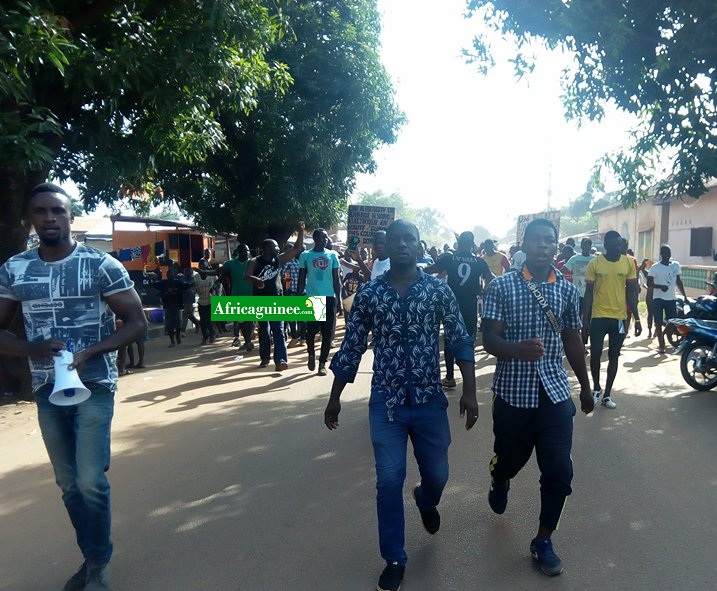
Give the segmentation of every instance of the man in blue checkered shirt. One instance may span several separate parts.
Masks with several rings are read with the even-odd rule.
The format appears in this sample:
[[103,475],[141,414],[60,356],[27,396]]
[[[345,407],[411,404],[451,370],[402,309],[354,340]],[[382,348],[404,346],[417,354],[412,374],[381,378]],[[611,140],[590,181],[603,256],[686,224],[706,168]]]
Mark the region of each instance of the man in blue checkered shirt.
[[493,383],[494,456],[490,464],[492,480],[488,502],[495,513],[501,514],[506,510],[510,481],[529,460],[534,448],[541,473],[541,509],[537,536],[530,542],[530,552],[544,573],[551,576],[563,572],[562,562],[552,549],[551,534],[557,527],[567,496],[572,493],[571,484],[573,473],[571,455],[573,424],[575,409],[563,360],[564,353],[580,384],[581,410],[587,414],[593,411],[593,402],[580,333],[579,291],[551,265],[557,250],[557,230],[551,222],[543,218],[534,220],[526,227],[523,244],[526,260],[521,269],[501,276],[491,282],[485,296],[483,341],[486,351],[498,358]]

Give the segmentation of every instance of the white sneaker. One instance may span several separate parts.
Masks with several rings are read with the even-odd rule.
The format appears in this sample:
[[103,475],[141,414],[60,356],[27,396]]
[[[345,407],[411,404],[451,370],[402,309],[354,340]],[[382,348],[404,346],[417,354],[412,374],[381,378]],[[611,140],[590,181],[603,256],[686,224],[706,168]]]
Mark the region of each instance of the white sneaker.
[[593,390],[592,393],[595,407],[596,406],[600,404],[600,400],[602,393],[602,391],[598,389],[599,390]]
[[613,401],[612,401],[611,397],[604,397],[602,401],[602,405],[610,409],[614,409],[618,405]]

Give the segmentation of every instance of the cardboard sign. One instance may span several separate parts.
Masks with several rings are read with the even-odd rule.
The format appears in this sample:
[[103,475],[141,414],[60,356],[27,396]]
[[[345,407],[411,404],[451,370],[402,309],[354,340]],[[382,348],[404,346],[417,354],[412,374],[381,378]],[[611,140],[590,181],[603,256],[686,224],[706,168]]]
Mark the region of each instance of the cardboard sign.
[[353,235],[359,238],[359,247],[370,247],[374,232],[380,230],[384,230],[395,220],[395,207],[353,205],[349,205],[348,212],[347,234],[349,241]]
[[560,210],[555,210],[551,211],[546,211],[534,214],[520,215],[518,218],[516,236],[516,244],[522,244],[526,227],[527,227],[528,223],[535,219],[544,218],[552,222],[555,226],[559,236],[560,226]]

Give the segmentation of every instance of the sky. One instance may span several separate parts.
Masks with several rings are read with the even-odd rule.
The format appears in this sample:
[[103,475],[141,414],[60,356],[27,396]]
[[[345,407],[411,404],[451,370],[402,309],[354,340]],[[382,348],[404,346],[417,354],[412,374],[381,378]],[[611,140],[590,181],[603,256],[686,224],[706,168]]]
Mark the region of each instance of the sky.
[[393,79],[397,102],[408,118],[395,144],[383,147],[374,155],[378,166],[374,175],[359,175],[353,199],[361,192],[397,192],[413,206],[434,208],[442,212],[450,229],[458,232],[482,225],[500,239],[514,224],[517,216],[563,206],[584,192],[594,164],[601,155],[627,144],[631,118],[612,110],[600,124],[586,123],[579,130],[576,122],[566,122],[561,101],[560,74],[570,57],[542,52],[536,70],[528,79],[516,80],[510,64],[502,62],[485,77],[462,57],[461,50],[471,48],[472,38],[480,23],[464,17],[466,0],[378,0],[382,20],[382,61]]

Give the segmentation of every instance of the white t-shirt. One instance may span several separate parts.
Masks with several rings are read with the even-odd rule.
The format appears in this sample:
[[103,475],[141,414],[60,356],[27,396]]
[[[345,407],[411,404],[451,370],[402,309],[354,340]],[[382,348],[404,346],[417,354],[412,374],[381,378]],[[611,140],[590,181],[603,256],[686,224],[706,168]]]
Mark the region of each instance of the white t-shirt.
[[648,273],[648,277],[653,277],[655,285],[665,285],[668,287],[667,291],[655,288],[653,294],[653,299],[670,300],[676,300],[676,279],[681,275],[681,268],[679,262],[672,260],[669,264],[665,265],[660,262],[653,264]]
[[390,269],[390,258],[387,258],[383,260],[376,259],[374,260],[371,272],[371,280],[378,278]]
[[517,270],[521,270],[524,263],[525,263],[526,257],[525,253],[521,250],[515,252],[512,258],[511,268]]

